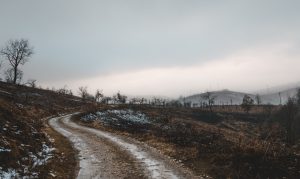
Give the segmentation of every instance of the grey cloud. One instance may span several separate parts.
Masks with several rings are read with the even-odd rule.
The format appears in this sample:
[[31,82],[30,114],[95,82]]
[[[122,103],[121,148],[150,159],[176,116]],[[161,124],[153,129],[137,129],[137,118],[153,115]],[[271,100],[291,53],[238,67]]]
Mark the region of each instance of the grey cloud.
[[[59,80],[68,80],[91,77],[103,74],[116,72],[159,67],[191,66],[217,59],[221,59],[243,49],[252,48],[258,45],[280,43],[300,43],[300,22],[298,18],[300,14],[300,2],[295,0],[281,1],[264,1],[252,0],[245,1],[233,0],[229,1],[169,0],[158,0],[148,1],[144,0],[112,1],[108,0],[104,1],[95,0],[85,1],[61,0],[45,1],[34,0],[20,1],[7,1],[3,0],[0,7],[0,45],[9,39],[22,37],[28,38],[35,48],[36,53],[31,62],[24,67],[27,77],[34,77],[41,81],[53,82]],[[297,50],[290,54],[298,55]]]

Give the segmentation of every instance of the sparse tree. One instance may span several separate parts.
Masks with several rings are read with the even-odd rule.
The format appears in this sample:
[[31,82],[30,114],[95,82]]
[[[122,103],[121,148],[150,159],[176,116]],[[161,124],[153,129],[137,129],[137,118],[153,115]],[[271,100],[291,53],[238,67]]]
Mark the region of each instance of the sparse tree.
[[245,112],[248,114],[253,104],[254,104],[254,100],[248,95],[244,95],[242,105],[241,105]]
[[257,105],[260,105],[262,101],[261,100],[261,96],[258,94],[256,94],[255,98]]
[[135,97],[136,98],[132,98],[130,101],[131,104],[140,104],[141,105],[145,103],[146,101],[146,99],[145,98],[141,98]]
[[9,78],[12,78],[11,82],[15,84],[17,84],[18,80],[20,80],[21,74],[22,74],[19,68],[19,65],[24,65],[29,59],[32,55],[33,53],[33,49],[34,48],[30,47],[28,40],[22,39],[19,40],[12,40],[8,41],[5,47],[1,49],[0,54],[8,61],[12,71],[8,73],[11,73]]
[[116,105],[116,103],[121,104],[125,104],[127,99],[127,96],[123,95],[119,92],[117,94],[113,95],[112,101],[113,100]]
[[281,92],[279,92],[278,95],[279,95],[280,105],[282,105],[282,101]]
[[30,79],[25,83],[28,85],[33,88],[36,88],[36,81],[38,81],[34,79]]
[[297,104],[300,108],[300,88],[298,89],[297,90],[296,98],[297,100]]
[[184,102],[183,106],[187,108],[190,108],[192,104],[190,103],[192,102]]
[[15,69],[11,68],[5,71],[5,76],[6,82],[10,83],[19,84],[21,81],[23,77],[23,72],[21,70],[17,70],[17,72],[15,75],[14,70]]
[[114,104],[118,103],[118,99],[117,95],[113,95],[112,99],[111,99]]
[[101,99],[101,103],[105,104],[109,104],[110,102],[111,100],[112,102],[112,98],[110,97],[105,97],[105,96]]
[[83,100],[87,99],[88,95],[87,86],[83,87],[82,85],[80,88],[79,86],[79,92],[78,92],[82,99],[85,99]]
[[182,105],[179,100],[172,100],[168,102],[168,106],[177,107],[181,107]]
[[211,92],[207,92],[201,97],[205,100],[206,100],[209,107],[211,114],[213,112],[212,107],[214,105],[215,101],[215,97],[211,95],[213,94]]
[[64,87],[57,90],[56,92],[60,94],[67,95],[73,95],[73,93],[71,89],[69,90],[66,84]]
[[132,104],[139,104],[139,98],[134,98],[130,99],[129,103]]
[[153,105],[158,106],[164,106],[166,101],[167,100],[157,97],[153,97],[152,102]]
[[97,102],[102,101],[100,100],[104,97],[103,92],[102,90],[97,89],[95,95],[95,101]]
[[69,91],[69,95],[73,96],[73,93],[71,89]]
[[126,103],[127,96],[123,95],[122,96],[120,92],[119,91],[116,95],[116,98],[119,103],[124,104]]

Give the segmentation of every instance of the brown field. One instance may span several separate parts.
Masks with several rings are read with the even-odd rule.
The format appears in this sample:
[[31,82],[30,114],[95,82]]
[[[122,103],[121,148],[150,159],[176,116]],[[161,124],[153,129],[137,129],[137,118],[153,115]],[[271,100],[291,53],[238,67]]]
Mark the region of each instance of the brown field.
[[[144,142],[152,146],[191,169],[197,174],[207,174],[214,178],[297,178],[300,174],[300,151],[299,147],[289,147],[285,142],[285,132],[280,123],[272,120],[272,115],[276,114],[280,107],[268,106],[257,106],[248,114],[242,111],[239,106],[215,107],[212,114],[207,109],[187,108],[169,108],[132,105],[124,105],[111,107],[107,106],[103,106],[96,110],[84,113],[76,117],[77,121],[84,125],[114,132],[132,137]],[[100,118],[96,120],[87,122],[78,120],[81,116],[98,111],[105,111],[111,109],[130,109],[134,111],[139,111],[147,115],[151,119],[151,124],[143,124],[127,123],[121,120],[102,123],[104,122]]]
[[[47,126],[46,121],[47,117],[69,112],[74,111],[79,111],[85,103],[80,100],[76,97],[67,95],[62,95],[52,91],[46,90],[36,89],[28,87],[9,84],[0,82],[0,136],[1,134],[0,147],[12,150],[8,152],[0,152],[0,158],[2,170],[5,171],[11,168],[17,170],[20,175],[19,177],[31,175],[33,173],[37,173],[37,178],[76,178],[74,176],[77,164],[75,152],[71,145],[67,140]],[[33,166],[34,161],[30,158],[30,154],[37,156],[42,149],[43,144],[56,148],[52,156],[45,165],[37,166]],[[27,166],[28,172],[24,172],[24,166]]]

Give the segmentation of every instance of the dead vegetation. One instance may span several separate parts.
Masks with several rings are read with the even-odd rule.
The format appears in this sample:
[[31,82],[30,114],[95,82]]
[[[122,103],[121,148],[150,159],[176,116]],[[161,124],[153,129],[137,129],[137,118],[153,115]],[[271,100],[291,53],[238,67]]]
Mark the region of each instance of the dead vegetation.
[[[147,143],[163,152],[165,154],[181,162],[196,173],[201,175],[204,173],[216,178],[297,178],[300,174],[300,149],[295,145],[292,147],[287,145],[286,140],[286,134],[283,126],[270,115],[264,112],[264,106],[260,109],[255,110],[263,112],[251,112],[248,114],[232,110],[224,112],[220,110],[211,115],[210,110],[205,110],[189,108],[161,108],[146,106],[133,105],[129,106],[124,105],[113,108],[121,110],[128,109],[141,112],[147,115],[152,123],[147,124],[131,123],[112,116],[115,119],[105,124],[99,115],[97,119],[88,121],[81,121],[82,124],[121,134],[130,136]],[[102,111],[113,110],[111,107],[106,106],[96,111]],[[88,114],[95,113],[95,111],[90,111],[76,117],[79,119]],[[272,107],[273,115],[279,110],[277,107]]]
[[46,117],[53,116],[73,111],[78,111],[84,103],[79,98],[69,95],[62,95],[52,91],[17,85],[0,82],[0,133],[1,137],[0,142],[0,176],[5,173],[11,177],[17,177],[56,178],[70,178],[74,177],[76,167],[75,152],[67,140],[63,138],[58,134],[45,125]]

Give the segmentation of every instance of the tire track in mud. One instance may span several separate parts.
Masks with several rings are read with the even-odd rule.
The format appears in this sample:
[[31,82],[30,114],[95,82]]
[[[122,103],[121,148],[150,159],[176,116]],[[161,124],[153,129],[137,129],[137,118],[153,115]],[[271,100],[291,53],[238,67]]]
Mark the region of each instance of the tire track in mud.
[[190,173],[182,170],[172,162],[162,157],[161,155],[149,150],[149,148],[140,145],[132,140],[107,132],[79,125],[70,120],[71,115],[50,119],[49,123],[52,127],[70,140],[78,151],[80,156],[79,160],[80,166],[78,178],[166,178],[170,179],[185,178],[197,178]]

